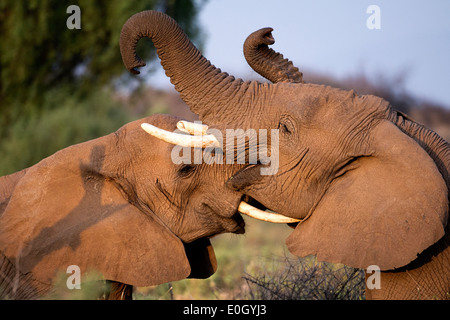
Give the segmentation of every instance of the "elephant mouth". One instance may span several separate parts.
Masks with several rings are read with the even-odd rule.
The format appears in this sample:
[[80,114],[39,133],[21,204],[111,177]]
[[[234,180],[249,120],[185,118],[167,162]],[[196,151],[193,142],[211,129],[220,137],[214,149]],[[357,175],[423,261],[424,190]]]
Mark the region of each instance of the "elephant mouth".
[[234,221],[235,225],[229,231],[229,232],[237,234],[244,234],[245,232],[245,222],[242,217],[237,211],[234,216],[230,218]]
[[217,220],[221,226],[223,232],[238,234],[245,234],[245,222],[241,216],[238,211],[232,211],[227,214],[220,214],[216,211],[208,204],[205,203],[202,205],[204,209],[202,210],[204,217],[206,221]]
[[273,223],[285,223],[293,227],[294,227],[303,220],[288,217],[277,213],[271,210],[263,205],[255,199],[245,194],[239,205],[238,210],[241,213],[249,216],[256,219]]

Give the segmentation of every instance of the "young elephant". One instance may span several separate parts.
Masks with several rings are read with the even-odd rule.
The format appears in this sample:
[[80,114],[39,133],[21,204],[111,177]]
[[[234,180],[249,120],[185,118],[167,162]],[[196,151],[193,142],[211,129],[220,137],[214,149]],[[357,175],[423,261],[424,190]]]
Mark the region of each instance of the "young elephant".
[[202,278],[208,277],[216,271],[216,260],[208,238],[222,232],[244,233],[244,221],[236,211],[242,195],[237,192],[227,190],[224,186],[226,180],[235,170],[234,165],[202,165],[174,164],[171,158],[172,145],[149,135],[140,127],[143,122],[155,124],[168,131],[176,130],[177,118],[164,115],[156,115],[130,123],[112,134],[64,149],[25,170],[0,178],[0,295],[15,299],[29,299],[38,298],[50,290],[53,279],[58,272],[66,272],[68,267],[74,265],[80,267],[82,280],[85,272],[91,270],[99,271],[105,279],[113,282],[112,291],[109,297],[130,297],[131,286],[149,286],[182,279],[187,277]]

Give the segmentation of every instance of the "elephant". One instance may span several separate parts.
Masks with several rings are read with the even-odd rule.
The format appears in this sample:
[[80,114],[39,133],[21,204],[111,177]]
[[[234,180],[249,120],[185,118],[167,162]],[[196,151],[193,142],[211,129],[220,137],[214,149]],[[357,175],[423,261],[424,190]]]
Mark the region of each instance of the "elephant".
[[148,134],[143,130],[156,124],[170,132],[179,127],[179,118],[166,115],[155,115],[126,124],[111,134],[63,149],[27,169],[0,178],[0,293],[3,299],[35,299],[44,297],[52,290],[52,281],[59,271],[65,273],[69,266],[78,266],[82,277],[91,270],[102,273],[95,280],[107,280],[110,284],[110,291],[105,298],[114,299],[131,298],[132,286],[149,286],[187,278],[207,278],[215,272],[217,265],[209,237],[226,232],[241,234],[245,229],[244,221],[236,209],[243,195],[226,187],[228,176],[239,169],[239,165],[176,164],[171,159],[172,145]]
[[249,130],[275,130],[279,133],[278,148],[279,169],[268,175],[261,174],[261,170],[269,164],[261,162],[247,164],[226,181],[230,190],[244,193],[247,204],[259,209],[262,215],[268,210],[300,221],[290,224],[294,229],[286,241],[289,251],[298,256],[316,255],[318,260],[345,264],[356,268],[380,270],[381,287],[366,287],[366,299],[448,299],[450,290],[449,207],[450,169],[450,145],[437,134],[398,111],[388,101],[373,95],[359,95],[353,90],[345,90],[319,84],[305,83],[301,72],[290,61],[268,47],[274,40],[269,27],[258,31],[248,38],[244,46],[244,54],[251,67],[272,82],[246,81],[234,77],[216,67],[203,56],[173,19],[159,12],[145,11],[133,15],[123,26],[120,38],[120,49],[125,67],[134,75],[146,64],[135,52],[136,43],[143,37],[151,38],[166,74],[181,97],[202,122],[212,127]]

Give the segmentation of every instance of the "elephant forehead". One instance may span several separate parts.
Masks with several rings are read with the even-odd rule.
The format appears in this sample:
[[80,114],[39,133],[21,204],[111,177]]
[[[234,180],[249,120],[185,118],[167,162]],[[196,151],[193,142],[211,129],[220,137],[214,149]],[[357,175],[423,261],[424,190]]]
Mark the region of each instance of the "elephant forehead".
[[372,117],[376,116],[380,113],[384,115],[389,108],[389,103],[383,99],[372,95],[358,96],[354,90],[345,90],[324,85],[308,84],[299,84],[281,83],[272,97],[272,102],[279,107],[281,104],[285,106],[288,112],[292,112],[304,125],[313,122],[322,123],[328,125],[333,122],[340,124],[348,123],[350,121],[357,122],[370,116]]

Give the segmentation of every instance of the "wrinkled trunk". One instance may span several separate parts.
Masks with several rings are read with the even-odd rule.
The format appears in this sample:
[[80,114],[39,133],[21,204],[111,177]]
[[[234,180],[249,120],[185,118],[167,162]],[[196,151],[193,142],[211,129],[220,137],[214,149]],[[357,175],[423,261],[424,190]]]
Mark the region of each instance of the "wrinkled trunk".
[[271,33],[274,30],[271,28],[263,28],[256,31],[247,37],[243,47],[245,58],[253,70],[273,83],[284,82],[303,83],[302,74],[297,67],[294,66],[292,62],[284,58],[283,55],[269,48],[268,45],[273,45],[275,41]]
[[155,46],[162,65],[175,88],[194,113],[198,114],[201,119],[210,114],[214,113],[214,119],[218,119],[220,115],[227,112],[227,108],[232,106],[234,102],[244,95],[249,85],[248,81],[244,83],[241,79],[236,79],[212,65],[191,42],[185,33],[172,18],[160,12],[152,11],[144,11],[134,15],[124,24],[120,38],[120,47],[123,61],[127,69],[134,74],[139,73],[136,68],[144,66],[145,62],[136,55],[136,44],[143,37],[151,38]]

